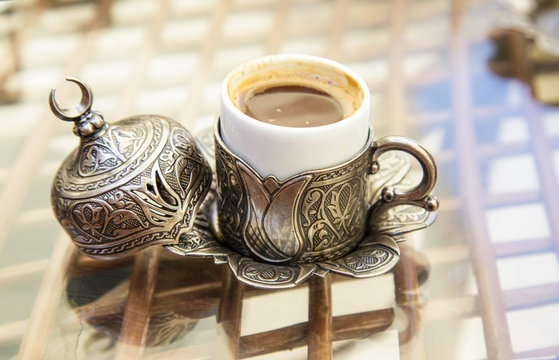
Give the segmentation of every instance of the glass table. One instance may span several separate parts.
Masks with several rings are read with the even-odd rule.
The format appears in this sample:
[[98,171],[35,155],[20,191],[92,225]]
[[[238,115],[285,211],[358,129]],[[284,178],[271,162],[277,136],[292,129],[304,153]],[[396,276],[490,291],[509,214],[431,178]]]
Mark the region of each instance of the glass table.
[[[495,21],[503,4],[484,0],[395,0],[119,0],[21,0],[0,2],[0,332],[0,358],[44,359],[127,358],[160,359],[305,359],[471,359],[556,358],[559,353],[559,97],[559,58],[539,49],[532,39]],[[309,53],[341,61],[364,77],[372,93],[372,120],[377,136],[402,135],[416,138],[434,154],[440,171],[435,193],[441,202],[437,221],[430,228],[410,234],[401,243],[401,259],[391,272],[367,280],[332,274],[317,276],[290,290],[262,290],[240,284],[225,265],[215,265],[211,259],[180,257],[159,246],[120,260],[95,260],[79,254],[52,215],[49,199],[51,180],[63,158],[78,144],[70,125],[55,118],[48,109],[47,96],[52,86],[72,99],[73,87],[65,84],[64,76],[79,76],[94,88],[95,106],[109,122],[137,113],[155,113],[174,118],[192,131],[212,124],[219,109],[220,81],[235,65],[269,53]]]

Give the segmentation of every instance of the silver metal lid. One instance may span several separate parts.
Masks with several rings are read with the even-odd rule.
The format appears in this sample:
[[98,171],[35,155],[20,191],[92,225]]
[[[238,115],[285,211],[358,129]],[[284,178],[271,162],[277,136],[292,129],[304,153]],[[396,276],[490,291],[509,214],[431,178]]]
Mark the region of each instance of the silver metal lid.
[[210,189],[212,177],[212,170],[199,149],[193,136],[180,124],[166,117],[154,115],[133,116],[108,125],[100,112],[92,111],[93,95],[88,85],[78,78],[66,78],[79,86],[83,95],[77,109],[77,114],[71,115],[69,110],[61,108],[55,100],[55,90],[51,90],[49,102],[52,112],[60,119],[74,122],[74,132],[81,140],[79,146],[66,158],[56,174],[52,187],[51,200],[55,215],[80,251],[93,257],[110,258],[125,256],[152,245],[177,243],[180,235],[191,231],[199,207]]

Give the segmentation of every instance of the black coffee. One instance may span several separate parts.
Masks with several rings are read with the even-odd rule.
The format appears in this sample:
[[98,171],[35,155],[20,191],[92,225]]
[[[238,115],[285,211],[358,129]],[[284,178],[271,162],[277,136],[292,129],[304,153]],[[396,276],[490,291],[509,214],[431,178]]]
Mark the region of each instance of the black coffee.
[[342,106],[338,100],[325,92],[318,90],[302,86],[295,85],[293,86],[281,86],[269,88],[262,92],[255,94],[246,101],[244,105],[244,113],[251,117],[263,122],[280,126],[295,127],[315,127],[334,123],[343,119],[344,115]]

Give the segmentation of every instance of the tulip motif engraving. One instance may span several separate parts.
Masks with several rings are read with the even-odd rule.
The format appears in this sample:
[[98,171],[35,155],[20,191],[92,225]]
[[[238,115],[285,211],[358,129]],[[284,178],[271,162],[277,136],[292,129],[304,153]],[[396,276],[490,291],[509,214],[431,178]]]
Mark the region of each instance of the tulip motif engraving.
[[247,164],[235,155],[216,136],[217,209],[218,225],[221,241],[243,255],[273,263],[306,263],[337,258],[346,254],[356,247],[365,232],[366,217],[368,208],[366,179],[367,175],[368,154],[365,150],[359,157],[339,167],[306,172],[280,182],[273,175],[263,178]]
[[253,170],[243,163],[238,162],[239,174],[247,191],[248,199],[248,221],[245,230],[246,243],[252,252],[262,259],[272,262],[283,262],[297,258],[304,249],[304,241],[295,230],[296,215],[295,207],[301,195],[301,189],[311,180],[311,175],[304,175],[289,179],[285,182],[280,184],[274,177],[260,178]]

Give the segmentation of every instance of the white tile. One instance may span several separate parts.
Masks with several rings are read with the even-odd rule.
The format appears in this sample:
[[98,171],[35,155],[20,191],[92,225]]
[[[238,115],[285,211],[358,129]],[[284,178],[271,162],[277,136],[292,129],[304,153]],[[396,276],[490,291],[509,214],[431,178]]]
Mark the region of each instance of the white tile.
[[[94,109],[98,109],[100,111],[105,115],[105,119],[110,122],[117,120],[110,117],[110,112],[118,108],[118,102],[117,104],[118,98],[116,93],[101,94],[97,95],[95,92],[94,105]],[[93,89],[93,85],[92,86]]]
[[114,24],[136,23],[150,21],[147,19],[152,19],[155,14],[159,11],[160,3],[156,0],[122,0],[115,3],[111,8],[111,18]]
[[271,353],[254,357],[250,357],[251,360],[307,360],[307,346],[302,347],[298,347],[291,350],[281,351]]
[[[127,59],[127,60],[102,61],[90,63],[85,66],[82,73],[85,78],[91,77],[92,78],[96,78],[115,79],[113,78],[123,79],[128,76],[132,66],[131,61]],[[122,84],[121,80],[114,80],[116,81]]]
[[213,82],[208,84],[204,89],[203,96],[203,104],[206,111],[213,111],[216,115],[219,113],[220,103],[220,98],[221,82]]
[[502,120],[499,126],[497,133],[497,141],[500,143],[509,143],[524,142],[529,140],[529,130],[525,119],[521,117],[511,117]]
[[319,36],[310,37],[302,38],[295,38],[284,41],[281,46],[280,53],[301,53],[318,56],[323,56],[327,46],[327,38],[324,36],[319,35]]
[[367,279],[353,279],[346,281],[332,283],[332,316],[338,316],[391,308],[395,306],[395,297],[394,278],[392,272],[384,275]]
[[222,47],[216,54],[214,58],[214,68],[218,72],[223,71],[227,73],[239,65],[264,55],[264,50],[262,44],[252,45],[233,47]]
[[278,291],[260,296],[246,298],[243,303],[241,326],[241,336],[272,330],[308,321],[308,298],[309,294],[308,287],[300,287],[295,289],[285,290]]
[[528,154],[519,155],[497,158],[490,162],[488,172],[488,193],[495,194],[539,190],[539,183],[535,161],[533,156]]
[[58,155],[62,158],[69,154],[70,151],[78,146],[79,142],[79,138],[70,132],[69,134],[54,136],[50,138],[47,147],[48,151],[54,153]]
[[149,90],[148,90],[141,93],[137,98],[135,104],[135,113],[150,113],[159,114],[165,116],[173,117],[175,112],[186,102],[188,94],[188,86],[179,86],[175,87]]
[[548,113],[544,115],[542,119],[544,124],[544,127],[546,134],[552,137],[556,137],[559,136],[559,111],[554,111]]
[[288,36],[292,35],[295,37],[300,34],[305,30],[311,30],[315,32],[318,30],[323,29],[328,27],[330,23],[333,9],[332,5],[326,2],[315,2],[317,3],[297,4],[290,9],[286,31]]
[[441,126],[430,129],[425,135],[421,136],[420,143],[432,153],[435,154],[443,150],[444,142],[446,133],[446,129],[442,126]]
[[215,5],[218,0],[206,0],[202,1],[198,0],[173,0],[172,3],[173,14],[177,14],[186,15],[203,11],[211,10]]
[[526,92],[524,84],[517,82],[508,82],[506,89],[505,98],[506,103],[511,107],[519,107],[523,104]]
[[150,79],[155,82],[165,82],[166,79],[171,79],[176,82],[186,82],[195,72],[198,66],[198,54],[193,52],[191,53],[173,53],[156,56],[150,63],[147,70]]
[[559,282],[559,264],[555,253],[545,253],[540,254],[503,258],[497,260],[497,266],[502,290],[516,289]]
[[430,18],[426,20],[423,19],[419,21],[408,22],[405,28],[404,39],[406,43],[411,44],[433,40],[446,38],[450,32],[450,23],[447,17],[442,17]]
[[[38,120],[44,109],[45,105],[44,100],[40,102],[24,103],[0,106],[0,139],[10,138],[24,134],[29,131],[32,131],[32,127]],[[41,121],[45,121],[47,119],[41,119]]]
[[400,350],[398,332],[394,329],[387,330],[366,338],[360,339],[335,342],[333,346],[334,359],[354,360],[371,359],[396,360],[400,360]]
[[425,74],[430,71],[434,71],[441,67],[441,58],[440,54],[434,51],[429,52],[425,52],[417,54],[410,55],[405,57],[403,65],[406,78],[411,79]]
[[355,62],[347,64],[347,66],[354,70],[360,76],[365,79],[366,83],[379,84],[385,83],[388,79],[388,63],[386,58],[380,57],[382,58],[376,58],[361,62]]
[[207,18],[202,17],[198,17],[166,22],[163,26],[160,35],[162,44],[173,45],[177,46],[200,43],[205,39],[209,26],[209,22]]
[[355,51],[359,49],[368,48],[374,47],[375,49],[382,48],[387,48],[389,39],[388,33],[384,28],[380,27],[378,28],[374,29],[369,28],[352,30],[345,35],[343,39],[343,44],[344,48],[351,52]]
[[559,185],[559,150],[554,150],[552,154],[552,159],[554,168],[555,178],[556,181]]
[[232,13],[228,15],[223,26],[222,32],[225,39],[237,38],[241,38],[244,36],[255,36],[252,34],[259,34],[263,36],[269,33],[274,22],[274,12],[264,11],[241,11],[243,12]]
[[12,89],[17,90],[21,90],[21,97],[20,101],[24,102],[29,101],[45,101],[45,100],[53,86],[60,82],[64,75],[62,67],[56,66],[48,67],[33,68],[17,72],[12,76],[8,77],[6,87],[8,91]]
[[130,73],[132,64],[131,59],[122,59],[124,60],[102,61],[93,62],[85,65],[79,76],[79,77],[87,81],[96,94],[112,90],[121,90],[126,81],[126,80]]
[[457,325],[454,330],[458,336],[457,337],[457,341],[454,347],[454,353],[449,358],[457,360],[483,359],[487,357],[485,339],[483,335],[483,324],[481,318],[478,317],[474,318],[468,318],[459,320]]
[[490,209],[486,211],[486,216],[487,224],[491,241],[496,243],[549,237],[551,233],[547,216],[544,206],[540,203],[531,203],[522,205],[510,206]]
[[117,27],[106,28],[101,30],[96,45],[96,54],[97,58],[107,58],[116,56],[122,54],[129,54],[136,50],[143,42],[146,34],[146,29],[142,24],[137,26]]
[[60,32],[79,31],[83,24],[93,19],[97,12],[97,7],[95,3],[91,2],[86,4],[80,4],[61,6],[55,6],[47,7],[42,13],[38,21],[39,26],[36,28],[41,30],[46,29],[50,32]]
[[73,32],[72,34],[68,34],[53,36],[40,36],[34,37],[23,43],[21,50],[21,66],[24,68],[43,66],[51,64],[56,64],[60,62],[66,63],[78,47],[82,37]]
[[509,312],[507,314],[510,336],[514,352],[520,352],[559,345],[559,337],[556,335],[559,334],[559,303],[538,307],[525,309]]

